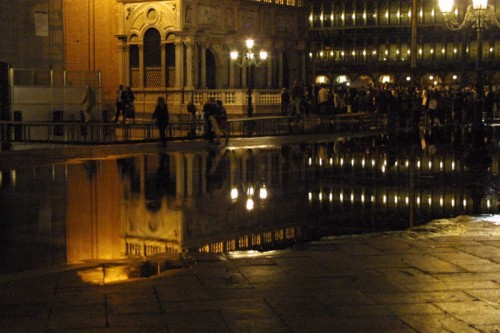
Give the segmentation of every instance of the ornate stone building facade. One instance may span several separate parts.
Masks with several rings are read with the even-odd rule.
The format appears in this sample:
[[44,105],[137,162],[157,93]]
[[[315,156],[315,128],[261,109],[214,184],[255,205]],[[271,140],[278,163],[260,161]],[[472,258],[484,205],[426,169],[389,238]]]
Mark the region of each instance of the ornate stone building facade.
[[296,80],[306,80],[307,53],[305,37],[307,29],[304,8],[301,0],[225,1],[201,0],[147,1],[126,0],[106,1],[85,0],[76,2],[65,2],[66,62],[71,69],[94,70],[102,72],[104,94],[103,98],[112,103],[117,84],[122,84],[133,89],[137,97],[136,106],[139,112],[151,112],[158,96],[165,95],[173,113],[184,113],[188,102],[202,103],[208,96],[223,99],[230,113],[243,114],[245,109],[248,80],[247,68],[230,59],[230,50],[237,49],[244,53],[245,38],[255,39],[255,52],[265,48],[271,57],[259,67],[252,66],[255,90],[253,94],[257,111],[265,112],[278,101],[278,90]]
[[[474,27],[458,31],[452,31],[447,29],[437,0],[347,0],[334,1],[312,0],[307,3],[310,56],[314,75],[330,82],[342,82],[347,81],[359,86],[379,82],[407,83],[412,81],[424,86],[442,84],[449,86],[474,84],[476,80],[475,66],[477,51],[476,33]],[[493,26],[484,30],[482,58],[486,85],[500,85],[500,29]],[[453,16],[462,21],[470,1],[455,1],[457,6]],[[499,18],[500,0],[489,0],[495,7]],[[412,12],[416,20],[412,25]],[[415,1],[415,11],[412,7]]]

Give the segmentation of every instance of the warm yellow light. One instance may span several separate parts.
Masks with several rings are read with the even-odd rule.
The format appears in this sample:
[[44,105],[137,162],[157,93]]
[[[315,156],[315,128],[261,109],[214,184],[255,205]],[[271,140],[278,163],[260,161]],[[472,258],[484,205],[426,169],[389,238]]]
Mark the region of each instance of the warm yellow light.
[[266,60],[268,56],[268,53],[266,51],[262,50],[260,52],[260,59],[262,60]]
[[248,198],[246,202],[246,208],[249,212],[250,211],[254,209],[254,202],[252,198]]
[[239,55],[238,51],[234,50],[230,52],[230,58],[233,60],[237,60]]
[[439,5],[441,12],[443,12],[445,14],[452,12],[452,10],[454,6],[454,1],[452,0],[439,0]]
[[473,5],[473,8],[477,10],[479,10],[486,9],[488,4],[488,0],[474,0],[472,1]]
[[254,45],[254,40],[252,39],[247,39],[246,41],[246,45],[248,49],[252,49]]
[[254,190],[253,186],[250,186],[247,191],[247,195],[253,196],[254,194]]
[[259,193],[259,197],[262,199],[266,199],[268,195],[268,193],[267,189],[265,185],[264,185],[260,188]]
[[232,188],[230,194],[230,196],[232,200],[236,200],[238,197],[238,192],[237,188]]

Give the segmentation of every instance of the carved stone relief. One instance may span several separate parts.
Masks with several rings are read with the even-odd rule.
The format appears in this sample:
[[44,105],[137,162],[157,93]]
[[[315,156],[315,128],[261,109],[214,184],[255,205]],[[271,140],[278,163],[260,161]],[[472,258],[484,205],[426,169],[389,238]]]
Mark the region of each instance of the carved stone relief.
[[235,23],[234,10],[231,8],[226,10],[226,26],[228,30],[234,30],[235,28]]
[[221,14],[221,8],[212,6],[200,5],[199,8],[199,21],[201,25],[206,25],[215,26],[217,27],[221,25],[221,20],[220,22]]
[[164,37],[167,31],[176,29],[177,23],[177,10],[175,2],[161,2],[163,3],[143,4],[144,5],[135,4],[125,5],[126,25],[126,29],[125,33],[129,35],[135,34],[142,35],[144,28],[150,26],[156,26],[161,32]]
[[185,3],[185,9],[184,22],[187,24],[191,24],[192,22],[192,13],[193,9],[192,8],[192,4],[190,3]]

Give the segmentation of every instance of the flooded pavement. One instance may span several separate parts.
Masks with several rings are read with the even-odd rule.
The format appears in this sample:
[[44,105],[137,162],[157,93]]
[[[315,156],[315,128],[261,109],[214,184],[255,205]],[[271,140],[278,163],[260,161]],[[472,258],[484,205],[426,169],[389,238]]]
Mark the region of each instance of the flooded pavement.
[[[2,170],[0,188],[0,210],[2,225],[0,256],[0,273],[8,273],[63,264],[79,264],[87,262],[109,262],[153,257],[165,254],[194,253],[225,253],[234,251],[279,249],[333,235],[345,235],[400,230],[425,224],[434,219],[483,214],[499,214],[499,157],[494,149],[492,165],[473,169],[465,164],[463,147],[453,142],[429,145],[408,135],[395,138],[378,135],[369,137],[324,139],[312,142],[268,143],[263,139],[249,145],[209,146],[202,149],[158,150],[84,159],[74,159]],[[184,265],[170,260],[163,260],[154,267],[142,267],[143,271],[132,274],[148,276],[162,267]]]

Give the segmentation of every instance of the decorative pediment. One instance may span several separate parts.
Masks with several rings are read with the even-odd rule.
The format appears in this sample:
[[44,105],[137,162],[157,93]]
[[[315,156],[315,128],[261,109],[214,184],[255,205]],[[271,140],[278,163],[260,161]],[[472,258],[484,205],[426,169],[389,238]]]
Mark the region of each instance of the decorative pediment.
[[168,32],[172,30],[178,30],[178,11],[176,2],[172,1],[166,1],[162,2],[154,2],[138,4],[129,4],[125,5],[125,34],[129,36],[137,35],[142,37],[148,28],[154,27],[161,32],[163,38],[165,38]]

